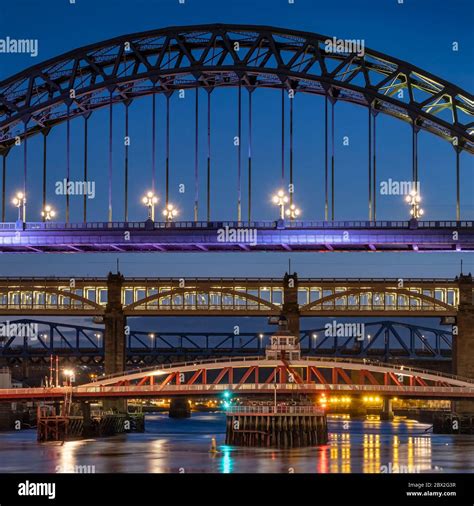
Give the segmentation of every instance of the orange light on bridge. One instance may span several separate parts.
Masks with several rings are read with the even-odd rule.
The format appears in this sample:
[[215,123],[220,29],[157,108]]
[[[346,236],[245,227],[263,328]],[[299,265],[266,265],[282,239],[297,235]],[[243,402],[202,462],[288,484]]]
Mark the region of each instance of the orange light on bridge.
[[331,397],[329,400],[330,403],[336,403],[345,404],[349,404],[352,400],[351,398],[347,396],[342,396],[344,397]]
[[327,399],[325,394],[324,393],[320,396],[319,401],[319,403],[321,407],[321,408],[325,409],[327,406]]
[[379,403],[382,401],[381,397],[377,396],[364,396],[363,398],[363,402],[367,403],[371,403],[374,404]]

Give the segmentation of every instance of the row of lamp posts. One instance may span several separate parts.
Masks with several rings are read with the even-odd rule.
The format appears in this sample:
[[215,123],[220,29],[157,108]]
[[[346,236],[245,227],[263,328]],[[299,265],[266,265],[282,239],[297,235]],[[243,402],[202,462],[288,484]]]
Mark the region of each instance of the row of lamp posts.
[[[272,198],[272,202],[279,207],[279,216],[280,220],[288,219],[295,220],[300,216],[301,212],[294,203],[290,203],[290,200],[283,190],[279,190]],[[413,190],[410,194],[406,196],[406,201],[411,207],[410,212],[412,219],[416,220],[422,217],[425,211],[420,207],[421,198],[419,193]],[[22,192],[18,192],[12,201],[13,205],[18,208],[18,221],[26,222],[26,195]],[[158,202],[158,198],[154,193],[150,191],[142,198],[142,203],[148,208],[148,219],[155,222],[155,206]],[[167,222],[171,222],[178,215],[178,211],[172,204],[168,203],[162,213]],[[56,216],[56,212],[50,205],[46,205],[40,213],[44,221],[50,221]],[[288,202],[291,205],[287,206]]]

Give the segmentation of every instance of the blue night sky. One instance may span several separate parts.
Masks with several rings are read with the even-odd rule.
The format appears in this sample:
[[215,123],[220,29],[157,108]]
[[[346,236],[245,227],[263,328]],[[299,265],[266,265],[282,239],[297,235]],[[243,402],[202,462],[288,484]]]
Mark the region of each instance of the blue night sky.
[[[30,66],[75,48],[125,34],[171,26],[222,22],[269,25],[320,33],[331,37],[365,39],[365,46],[409,62],[472,92],[474,82],[472,32],[474,9],[471,0],[404,0],[357,0],[324,1],[296,0],[293,5],[284,0],[186,0],[183,6],[176,0],[78,0],[71,6],[68,0],[18,0],[2,4],[0,14],[0,37],[39,39],[39,56],[0,54],[0,80]],[[281,276],[288,267],[288,257],[300,276],[444,277],[457,275],[462,257],[465,271],[474,271],[474,258],[468,254],[264,254],[154,254],[120,255],[120,269],[127,276]],[[367,219],[367,109],[346,103],[336,104],[336,219]],[[295,133],[294,150],[295,198],[306,219],[322,219],[324,210],[324,98],[298,94],[295,99]],[[269,198],[279,185],[280,159],[280,91],[258,89],[254,95],[253,212],[254,219],[274,219],[277,213]],[[237,93],[234,88],[213,92],[213,219],[234,219],[236,215],[236,195],[237,153],[232,141],[237,129]],[[422,131],[419,136],[419,171],[426,218],[455,219],[455,161],[453,148],[445,141]],[[194,92],[188,92],[185,99],[171,98],[170,200],[179,208],[182,219],[192,219],[194,155]],[[2,255],[0,259],[0,275],[103,275],[115,268],[117,255]],[[150,186],[151,146],[151,97],[136,100],[130,108],[130,220],[143,220],[147,214],[139,199]],[[411,179],[411,126],[381,114],[377,121],[377,179]],[[107,216],[107,110],[95,112],[91,119],[90,177],[96,181],[96,198],[90,202],[90,220],[105,221]],[[54,182],[65,177],[65,126],[55,127],[48,139],[48,200],[65,219],[65,198],[54,195]],[[114,219],[123,219],[123,106],[113,108],[117,126],[114,131]],[[28,222],[39,218],[42,151],[39,135],[29,142]],[[461,155],[461,206],[463,219],[474,219],[474,167],[471,155]],[[164,195],[164,97],[158,97],[157,187],[162,202]],[[401,196],[378,196],[378,219],[406,219],[409,211]],[[82,120],[72,122],[72,179],[82,179]],[[10,198],[20,185],[23,160],[22,148],[15,148],[8,159],[7,194]],[[205,93],[201,94],[201,198],[205,196]],[[246,174],[247,93],[243,92],[243,174]],[[81,221],[82,197],[71,197],[71,221]],[[9,204],[7,220],[14,221],[16,210]],[[205,202],[202,198],[199,218],[205,220]],[[187,189],[183,195],[177,191],[181,182]],[[452,42],[459,42],[459,52],[452,51]],[[349,136],[349,146],[343,146],[342,137]],[[243,216],[248,202],[243,192]],[[242,189],[248,184],[244,176]]]

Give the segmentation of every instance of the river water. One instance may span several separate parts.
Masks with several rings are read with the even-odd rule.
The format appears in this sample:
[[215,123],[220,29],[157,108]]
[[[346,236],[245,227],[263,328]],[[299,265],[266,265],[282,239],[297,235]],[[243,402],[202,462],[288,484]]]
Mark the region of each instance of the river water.
[[[193,472],[198,473],[307,473],[452,472],[474,472],[474,435],[436,435],[426,432],[429,426],[412,420],[396,419],[390,423],[377,420],[351,420],[341,417],[328,417],[329,441],[327,445],[302,449],[280,450],[257,448],[238,448],[225,445],[225,413],[193,413],[192,419],[170,420],[166,414],[151,414],[146,416],[146,433],[122,435],[116,437],[59,443],[37,444],[35,430],[0,433],[0,473],[11,472],[45,473],[66,472],[84,472],[109,473],[126,472],[163,473]],[[211,437],[216,437],[218,453],[210,453]]]

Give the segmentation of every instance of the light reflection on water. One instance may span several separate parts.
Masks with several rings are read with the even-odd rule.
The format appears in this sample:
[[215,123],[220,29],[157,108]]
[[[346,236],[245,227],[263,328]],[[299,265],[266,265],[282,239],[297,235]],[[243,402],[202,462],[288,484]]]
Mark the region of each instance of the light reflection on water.
[[[178,472],[219,473],[252,472],[283,473],[293,472],[328,473],[429,472],[474,472],[474,436],[462,435],[435,435],[426,432],[429,426],[415,421],[398,419],[388,422],[377,420],[349,420],[343,417],[329,418],[329,440],[327,445],[309,448],[285,450],[261,448],[238,448],[225,445],[225,415],[220,413],[196,413],[191,419],[173,420],[162,414],[148,415],[146,423],[147,433],[123,435],[110,438],[69,442],[62,444],[37,444],[35,431],[0,433],[0,472],[62,472],[81,471],[81,466],[89,466],[87,471],[104,472],[123,472],[174,473]],[[211,437],[216,437],[218,453],[210,453]]]

